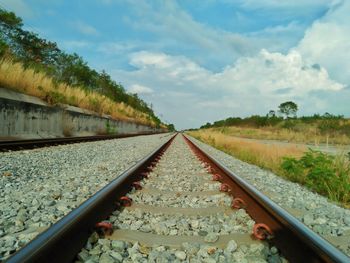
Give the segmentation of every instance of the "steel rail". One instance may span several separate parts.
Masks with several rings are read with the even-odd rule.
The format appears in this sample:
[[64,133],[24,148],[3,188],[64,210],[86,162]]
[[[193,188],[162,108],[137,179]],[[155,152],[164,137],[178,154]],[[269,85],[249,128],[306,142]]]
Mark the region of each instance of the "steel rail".
[[144,172],[149,171],[154,164],[155,160],[166,150],[175,136],[174,134],[170,139],[115,179],[83,203],[45,231],[39,235],[5,261],[8,263],[41,262],[73,262],[77,255],[84,246],[88,238],[94,230],[95,225],[108,217],[117,207],[116,202],[120,201],[120,197],[124,195],[131,190],[133,183],[142,179]]
[[198,157],[205,162],[209,163],[213,173],[218,174],[221,182],[227,184],[235,198],[239,198],[244,201],[245,205],[244,210],[258,223],[266,224],[272,231],[272,235],[268,241],[278,248],[281,252],[283,256],[287,258],[290,262],[350,262],[350,258],[314,232],[270,199],[240,177],[236,175],[225,166],[207,153],[199,145],[186,135],[183,135]]
[[125,134],[113,135],[98,135],[92,136],[74,137],[52,138],[36,139],[14,140],[0,141],[0,152],[2,151],[15,150],[30,149],[49,146],[64,144],[76,143],[83,142],[114,139],[132,137],[144,135],[159,134],[159,133],[144,132],[142,133]]

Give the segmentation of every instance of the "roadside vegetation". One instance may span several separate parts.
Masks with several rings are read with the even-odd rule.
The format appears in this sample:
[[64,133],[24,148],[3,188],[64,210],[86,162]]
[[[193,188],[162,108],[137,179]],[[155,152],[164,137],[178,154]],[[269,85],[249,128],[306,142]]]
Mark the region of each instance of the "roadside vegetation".
[[25,68],[22,63],[5,59],[5,60],[0,61],[0,81],[1,87],[7,88],[40,98],[52,105],[57,104],[67,104],[94,111],[100,114],[107,114],[116,119],[133,121],[134,120],[141,123],[155,125],[156,123],[150,119],[148,114],[136,110],[130,106],[123,102],[116,102],[106,96],[94,91],[87,91],[82,87],[72,86],[62,83],[57,83],[43,72],[37,72],[31,68]]
[[282,170],[280,165],[283,157],[287,156],[293,158],[300,158],[308,148],[303,147],[299,147],[292,145],[291,146],[287,145],[279,146],[281,145],[268,145],[254,141],[249,141],[229,136],[217,131],[209,130],[188,131],[188,134],[214,147],[238,158],[239,159],[244,161],[272,171],[280,174]]
[[340,203],[346,207],[350,207],[350,153],[345,153],[334,156],[309,149],[305,146],[292,144],[268,144],[254,140],[246,140],[242,138],[267,140],[265,139],[283,140],[291,142],[316,143],[350,144],[350,121],[342,116],[337,116],[327,113],[321,116],[316,114],[309,117],[296,118],[297,104],[286,103],[295,110],[282,112],[284,103],[280,105],[279,116],[272,110],[265,116],[253,116],[246,118],[231,118],[204,125],[198,130],[187,131],[192,136],[243,161],[256,165],[262,168],[270,170],[276,174],[289,180],[301,184],[314,191],[327,197],[331,200]]
[[23,29],[23,25],[22,20],[13,13],[0,8],[0,86],[5,88],[10,89],[41,98],[50,104],[67,104],[94,111],[100,114],[107,114],[116,119],[132,121],[157,127],[166,127],[154,113],[151,106],[138,97],[137,94],[131,94],[127,93],[122,85],[114,81],[105,71],[99,72],[89,67],[85,61],[81,57],[76,54],[68,54],[59,49],[56,43],[40,38],[37,34]]
[[329,198],[331,200],[340,203],[346,207],[350,207],[350,163],[347,155],[331,156],[321,152],[311,150],[301,146],[289,145],[269,145],[261,143],[257,141],[247,141],[227,135],[217,131],[207,129],[203,130],[189,131],[188,134],[203,142],[208,144],[241,160],[258,166],[262,168],[270,170],[276,174],[291,181],[304,185],[310,189]]
[[311,116],[296,117],[298,106],[293,102],[289,101],[281,104],[278,111],[271,110],[265,116],[253,115],[246,118],[234,117],[230,117],[226,119],[208,123],[200,127],[202,129],[212,128],[216,131],[219,131],[227,135],[253,139],[274,140],[279,140],[291,142],[313,144],[317,145],[321,143],[330,144],[340,144],[338,145],[350,144],[350,120],[341,115],[335,115],[328,113],[324,113],[323,115],[315,114]]
[[[350,136],[346,133],[340,131],[332,132],[324,132],[318,128],[322,125],[322,121],[316,121],[311,124],[304,123],[301,121],[297,120],[298,124],[295,125],[294,128],[284,128],[286,122],[281,122],[280,125],[272,126],[263,126],[259,128],[252,127],[226,126],[215,128],[210,128],[211,130],[220,132],[227,135],[249,139],[266,140],[276,140],[294,143],[302,143],[316,145],[324,144],[333,145],[350,145]],[[340,125],[343,125],[345,129],[349,129],[348,125],[350,124],[349,120],[345,120],[343,121],[339,121]]]
[[321,152],[309,150],[300,158],[284,157],[281,162],[282,174],[283,175],[292,181],[305,185],[309,188],[329,198],[334,201],[340,202],[350,208],[350,163],[348,157],[344,155],[331,156]]

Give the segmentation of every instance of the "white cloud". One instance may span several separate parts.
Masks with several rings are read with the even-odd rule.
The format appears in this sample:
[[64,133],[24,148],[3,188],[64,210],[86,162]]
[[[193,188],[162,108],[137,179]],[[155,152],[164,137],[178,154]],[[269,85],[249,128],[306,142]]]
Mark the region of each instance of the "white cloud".
[[170,77],[179,79],[187,80],[195,78],[199,74],[206,74],[208,71],[201,67],[199,65],[187,58],[182,56],[177,56],[175,57],[167,55],[164,53],[154,53],[145,51],[141,51],[133,54],[131,56],[130,64],[135,67],[140,68],[149,69],[162,70],[165,75]]
[[128,90],[130,93],[145,94],[149,94],[153,93],[153,90],[151,88],[137,84],[135,84],[131,85],[128,89]]
[[[260,14],[254,24],[263,18],[260,10],[273,21],[272,25],[265,22],[260,23],[266,27],[257,26],[257,31],[241,33],[234,32],[244,27],[232,24],[231,30],[213,26],[209,23],[203,23],[195,19],[175,1],[160,1],[127,0],[123,2],[129,5],[130,13],[123,18],[123,23],[133,30],[148,34],[153,41],[153,46],[149,44],[145,47],[140,41],[132,51],[141,50],[148,50],[154,52],[171,51],[173,55],[185,54],[198,64],[212,70],[219,71],[227,65],[232,63],[240,57],[245,56],[255,56],[263,47],[271,52],[286,52],[298,43],[310,21],[309,16],[316,17],[331,5],[330,0],[296,0],[277,1],[272,0],[264,1],[250,0],[246,1],[240,0],[229,1],[221,0],[227,4],[239,9],[246,9],[247,14],[243,15],[238,11],[233,11],[232,16],[242,17],[242,24],[249,23],[253,20],[250,13],[254,9],[258,9]],[[215,5],[215,1],[207,0],[202,4],[206,6]],[[304,22],[306,16],[309,20]],[[285,20],[285,16],[290,17]],[[199,8],[203,7],[201,3]]]
[[99,35],[99,32],[92,26],[84,22],[80,21],[77,21],[73,23],[73,27],[81,33],[85,35],[91,36],[95,36]]
[[333,78],[349,85],[350,81],[350,22],[349,18],[350,10],[350,1],[343,1],[343,2],[333,6],[325,16],[313,23],[313,24],[306,32],[304,37],[296,48],[300,52],[304,58],[313,63],[317,63],[325,67]]
[[199,62],[211,60],[227,59],[228,58],[232,61],[241,55],[249,55],[259,50],[255,43],[253,43],[250,39],[240,34],[219,29],[199,22],[195,20],[185,11],[179,7],[175,1],[159,1],[152,4],[146,1],[134,0],[127,1],[133,9],[134,18],[125,17],[123,21],[135,30],[150,32],[160,38],[165,45],[177,47],[186,47],[186,49],[198,52],[205,49],[206,56],[195,57]]
[[[155,106],[157,112],[164,113],[165,118],[175,122],[181,128],[202,124],[207,121],[213,121],[226,116],[238,116],[268,112],[269,109],[276,109],[281,102],[288,100],[295,100],[302,108],[313,102],[312,113],[324,110],[329,112],[327,98],[316,98],[311,94],[319,92],[339,92],[345,86],[330,79],[327,72],[323,67],[306,63],[297,51],[292,51],[285,55],[262,50],[258,55],[238,59],[237,62],[218,73],[207,70],[191,60],[182,56],[171,56],[165,53],[139,52],[133,54],[130,59],[130,63],[138,69],[134,71],[126,71],[118,70],[113,72],[113,76],[128,86],[133,87],[135,82],[150,87],[154,90],[153,96],[148,98]],[[137,84],[136,89],[140,89]]]
[[269,94],[276,94],[282,96],[300,96],[316,90],[341,90],[344,86],[330,79],[326,70],[322,67],[309,65],[304,62],[300,54],[296,51],[292,51],[286,55],[279,53],[271,53],[266,50],[262,50],[258,56],[239,59],[234,65],[227,68],[221,73],[215,76],[222,85],[228,89],[232,89],[232,84],[227,86],[228,83],[237,83],[245,92],[249,92],[255,90]]

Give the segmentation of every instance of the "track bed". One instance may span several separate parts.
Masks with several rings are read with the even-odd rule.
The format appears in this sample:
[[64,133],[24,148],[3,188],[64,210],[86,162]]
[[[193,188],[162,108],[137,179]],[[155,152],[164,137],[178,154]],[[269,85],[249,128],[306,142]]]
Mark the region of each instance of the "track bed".
[[132,204],[120,211],[116,210],[107,221],[113,224],[114,233],[110,236],[100,237],[95,233],[90,237],[84,249],[79,253],[78,258],[81,262],[204,262],[284,262],[275,247],[270,248],[266,242],[251,239],[252,228],[255,223],[243,209],[234,210],[230,207],[232,199],[229,195],[220,191],[220,183],[212,180],[212,176],[201,161],[197,159],[181,136],[177,136],[154,168],[141,183],[142,189],[133,191],[127,195],[132,200]]

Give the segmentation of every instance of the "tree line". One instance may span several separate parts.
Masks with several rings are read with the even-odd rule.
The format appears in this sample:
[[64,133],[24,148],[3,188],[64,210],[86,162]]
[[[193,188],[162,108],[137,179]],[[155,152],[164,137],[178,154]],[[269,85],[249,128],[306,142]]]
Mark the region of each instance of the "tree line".
[[21,62],[26,68],[30,67],[38,71],[44,72],[55,81],[65,83],[71,86],[77,86],[81,87],[87,91],[96,91],[104,95],[117,102],[122,102],[127,104],[137,110],[148,114],[158,127],[161,123],[160,119],[155,115],[151,105],[149,105],[135,94],[129,94],[121,84],[116,82],[103,70],[99,72],[89,67],[87,63],[82,57],[75,53],[69,54],[61,50],[56,43],[42,38],[37,34],[23,29],[23,23],[22,19],[13,13],[0,8],[0,59],[9,58],[12,60]]
[[298,123],[302,123],[309,124],[316,123],[321,133],[327,133],[337,131],[350,136],[350,124],[346,120],[343,115],[334,115],[327,112],[322,115],[318,114],[315,114],[311,116],[305,116],[297,117],[298,105],[293,102],[289,101],[280,104],[277,112],[274,110],[270,110],[265,116],[255,115],[246,118],[236,117],[231,117],[221,120],[216,121],[212,123],[208,122],[200,127],[202,129],[209,128],[233,126],[242,127],[260,128],[266,126],[275,126],[279,125],[281,128],[294,129]]

